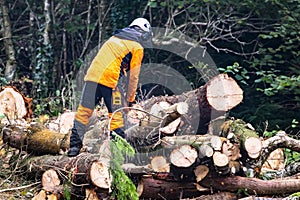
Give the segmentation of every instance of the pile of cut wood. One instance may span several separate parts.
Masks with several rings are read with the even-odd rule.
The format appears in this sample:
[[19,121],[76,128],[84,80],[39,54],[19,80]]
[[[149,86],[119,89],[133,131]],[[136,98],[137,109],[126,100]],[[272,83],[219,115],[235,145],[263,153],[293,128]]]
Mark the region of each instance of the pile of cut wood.
[[[126,140],[136,149],[136,155],[132,158],[127,158],[123,169],[136,185],[138,193],[141,199],[237,199],[246,195],[264,196],[287,195],[300,191],[299,162],[289,166],[284,165],[283,147],[300,152],[300,141],[292,138],[282,131],[278,132],[276,136],[269,138],[261,138],[251,125],[239,119],[225,118],[225,115],[243,100],[243,92],[235,81],[226,75],[222,74],[215,77],[205,85],[197,89],[180,95],[153,97],[145,101],[141,102],[130,111],[127,116],[129,127],[126,131]],[[106,113],[102,111],[95,112],[84,141],[86,151],[73,158],[69,158],[65,154],[69,144],[69,130],[75,113],[69,112],[61,115],[59,119],[46,125],[37,123],[27,123],[25,127],[11,122],[17,119],[22,119],[24,114],[16,116],[15,103],[9,103],[13,91],[5,89],[0,92],[0,109],[5,115],[7,119],[2,127],[3,141],[12,147],[24,150],[30,153],[25,162],[27,175],[40,178],[42,187],[41,191],[32,199],[64,199],[69,194],[75,199],[102,199],[109,198],[112,180],[109,169],[109,164],[111,160],[107,130],[109,120]],[[272,171],[272,180],[264,180],[260,178],[263,174]]]

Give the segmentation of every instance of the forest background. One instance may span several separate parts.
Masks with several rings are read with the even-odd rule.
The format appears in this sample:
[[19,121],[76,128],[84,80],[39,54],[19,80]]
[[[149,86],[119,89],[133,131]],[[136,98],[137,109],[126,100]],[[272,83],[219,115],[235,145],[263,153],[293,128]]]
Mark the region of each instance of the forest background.
[[[166,30],[174,30],[189,37],[198,45],[204,48],[212,58],[220,73],[227,73],[237,81],[244,91],[244,102],[230,112],[230,116],[242,119],[254,125],[256,129],[262,133],[274,130],[284,130],[293,135],[299,136],[300,106],[300,47],[300,0],[263,0],[259,1],[247,0],[170,0],[166,1],[160,0],[45,0],[0,0],[0,66],[0,86],[9,85],[15,85],[27,96],[33,98],[34,115],[48,114],[55,117],[65,109],[75,110],[79,97],[75,89],[78,83],[77,76],[85,66],[92,50],[98,49],[105,40],[110,37],[115,30],[125,27],[136,17],[146,17],[154,27],[160,27]],[[200,62],[198,66],[193,66],[183,58],[161,49],[146,49],[143,62],[166,64],[182,74],[194,89],[205,83],[204,79],[197,71],[197,67],[204,67]],[[162,86],[148,85],[141,85],[139,91],[139,101],[146,96],[172,94],[172,92]],[[162,74],[166,79],[168,75]]]

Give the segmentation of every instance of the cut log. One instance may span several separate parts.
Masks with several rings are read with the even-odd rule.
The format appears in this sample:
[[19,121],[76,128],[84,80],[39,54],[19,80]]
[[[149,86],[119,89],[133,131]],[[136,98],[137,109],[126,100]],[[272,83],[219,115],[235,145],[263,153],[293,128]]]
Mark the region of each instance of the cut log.
[[33,197],[32,200],[47,200],[47,196],[46,192],[47,191],[41,190],[38,194]]
[[85,185],[90,184],[107,190],[110,186],[111,181],[111,177],[108,172],[107,162],[99,159],[99,155],[94,155],[86,153],[80,153],[77,157],[55,156],[46,155],[38,157],[34,157],[27,161],[27,166],[29,173],[30,173],[37,177],[44,172],[49,169],[53,169],[60,172],[57,174],[64,174],[64,176],[61,176],[62,181],[69,181],[67,180],[63,179],[67,177],[71,178],[72,184],[77,185],[75,186],[81,185]]
[[181,120],[182,119],[178,118],[177,119],[171,122],[166,126],[162,128],[159,129],[159,131],[166,135],[170,135],[174,133],[178,128],[181,122]]
[[0,90],[0,113],[5,115],[9,121],[10,123],[12,120],[31,117],[32,113],[31,107],[31,103],[32,99],[27,97],[26,97],[14,87],[10,86],[5,86],[7,87],[2,87]]
[[167,113],[165,115],[163,126],[167,126],[170,123],[177,119],[181,116],[185,114],[187,114],[189,105],[185,102],[180,102],[173,105],[168,108],[163,110],[163,112]]
[[[202,195],[198,197],[194,198],[182,199],[180,200],[238,200],[238,196],[237,194],[226,192],[219,192],[214,194],[208,195]],[[261,200],[265,200],[263,199],[258,199]],[[240,199],[239,200],[243,200],[241,199]]]
[[251,178],[238,176],[220,177],[216,177],[206,176],[201,182],[201,186],[212,188],[216,191],[223,191],[236,192],[241,189],[247,189],[247,193],[252,194],[259,195],[263,195],[290,194],[299,191],[300,185],[300,179],[281,179],[267,180],[263,180],[256,178]]
[[[187,119],[186,128],[190,134],[206,134],[208,130],[208,125],[211,120],[221,116],[224,116],[225,112],[231,109],[240,103],[243,97],[243,92],[237,84],[233,79],[224,74],[220,74],[212,79],[204,85],[195,90],[184,93],[180,95],[166,96],[154,97],[145,101],[140,104],[145,110],[149,110],[151,106],[159,102],[168,102],[172,105],[179,102],[186,102],[189,108],[187,114],[183,115]],[[183,129],[182,134],[187,131]]]
[[46,171],[45,171],[42,176],[42,185],[43,189],[49,192],[55,193],[56,187],[60,185],[60,181],[59,177],[57,173],[54,169],[50,169]]
[[139,111],[144,109],[139,105],[138,104],[134,104],[132,108],[136,108],[135,109],[131,109],[128,113],[127,116],[127,120],[132,124],[138,124],[142,121],[149,121],[149,117],[145,112]]
[[3,141],[13,147],[19,149],[38,155],[51,154],[59,154],[60,150],[65,151],[69,146],[69,134],[63,134],[56,132],[54,132],[48,129],[43,129],[40,127],[37,128],[33,126],[32,129],[27,129],[26,127],[14,126],[7,126],[3,128]]
[[128,173],[130,177],[131,173],[132,175],[137,176],[148,174],[154,173],[154,170],[148,165],[142,166],[138,166],[132,163],[126,163],[122,165],[122,168],[127,175]]
[[[291,194],[299,191],[300,181],[299,179],[289,179],[267,180],[263,180],[255,178],[249,178],[237,176],[223,177],[216,177],[209,175],[200,181],[200,185],[213,190],[211,192],[217,192],[221,191],[226,192],[231,192],[235,193],[241,190],[246,189],[248,194],[262,195]],[[179,182],[175,180],[172,176],[165,174],[160,175],[162,176],[143,176],[142,180],[139,184],[140,192],[141,195],[140,198],[167,199],[178,199],[178,197],[185,198],[190,198],[201,195],[204,193],[196,190],[195,191],[196,185],[190,182]]]
[[213,155],[214,151],[212,147],[206,144],[201,145],[198,149],[199,151],[199,158],[210,157]]
[[167,136],[162,138],[161,141],[161,146],[165,148],[169,148],[178,146],[183,145],[187,145],[200,146],[204,144],[210,145],[214,150],[220,150],[222,145],[223,141],[226,141],[226,139],[221,137],[205,134],[207,135],[191,135],[171,136]]
[[151,163],[150,165],[152,169],[156,172],[170,172],[170,165],[167,161],[165,157],[161,156],[155,156],[155,157],[151,159]]
[[218,151],[214,152],[213,159],[214,165],[216,169],[217,172],[221,174],[228,174],[230,171],[229,165],[229,161],[228,157],[224,154],[220,152],[216,152]]
[[[159,141],[161,132],[164,132],[168,134],[173,134],[176,130],[180,123],[180,119],[178,119],[181,115],[185,113],[187,109],[187,104],[183,102],[175,104],[171,106],[162,106],[160,103],[156,103],[151,107],[151,111],[149,112],[147,117],[141,120],[139,124],[129,128],[129,129],[125,130],[127,140],[131,145],[135,147],[137,151],[142,151],[143,147],[146,146],[154,145]],[[147,150],[150,147],[146,147]]]
[[93,184],[94,185],[101,188],[105,189],[109,189],[111,185],[112,179],[109,172],[109,166],[102,162],[93,162],[90,169],[90,178]]
[[222,153],[223,153],[227,156],[229,160],[233,161],[238,160],[241,156],[240,151],[239,144],[233,143],[235,144],[231,143],[228,139],[227,141],[223,143],[222,148]]
[[[148,146],[152,144],[156,144],[160,138],[159,129],[172,122],[181,115],[184,116],[184,125],[181,130],[178,130],[178,135],[184,135],[188,132],[189,134],[198,133],[205,134],[208,128],[207,127],[210,120],[224,115],[222,114],[238,104],[242,97],[242,92],[234,80],[225,75],[218,75],[205,85],[195,90],[179,95],[159,97],[155,97],[145,101],[140,104],[145,110],[150,110],[151,114],[163,118],[163,120],[156,117],[151,116],[145,121],[140,122],[141,126],[136,126],[126,130],[126,134],[131,141],[129,142],[134,146]],[[159,102],[167,102],[172,105],[166,109],[161,106]],[[219,102],[225,102],[225,106],[221,107]],[[224,85],[229,88],[228,90],[223,88]],[[164,113],[170,113],[166,118]],[[193,130],[196,126],[197,131]],[[206,95],[209,90],[209,96]],[[218,88],[221,84],[223,86]],[[224,101],[220,100],[222,97]],[[217,84],[217,87],[213,86]]]
[[265,162],[262,167],[261,172],[276,171],[283,170],[285,167],[285,161],[284,152],[282,148],[278,148],[270,153],[270,154]]
[[111,155],[110,148],[110,142],[109,140],[105,140],[102,144],[99,151],[100,156],[99,157],[99,161],[95,162],[92,163],[90,170],[90,177],[93,184],[94,185],[101,188],[106,189],[110,189],[112,181],[112,177],[109,170],[110,166]]
[[170,161],[174,166],[179,167],[190,167],[194,162],[195,164],[196,159],[198,156],[197,150],[189,145],[183,145],[173,150],[170,155]]
[[241,152],[242,154],[244,150],[250,158],[255,159],[259,157],[261,152],[262,147],[262,143],[257,132],[254,129],[251,124],[247,124],[242,120],[238,119],[236,120],[229,120],[223,123],[222,128],[222,136],[226,137],[229,139],[234,141],[242,147],[242,151]]
[[250,138],[246,138],[245,141],[244,145],[245,149],[247,152],[250,158],[251,158],[255,159],[259,157],[261,149],[262,149],[262,144],[261,140],[255,137],[248,137]]
[[[252,168],[254,168],[261,169],[261,168],[270,154],[272,152],[278,148],[287,148],[293,151],[300,152],[300,140],[294,139],[290,137],[283,131],[278,131],[278,133],[274,136],[263,141],[262,145],[261,156],[257,159],[255,163],[251,164],[253,165]],[[258,174],[260,171],[261,170],[258,170]]]
[[73,122],[75,117],[75,112],[67,111],[66,111],[60,115],[59,116],[56,120],[48,125],[50,129],[63,134],[67,134],[73,126]]
[[204,178],[205,178],[209,171],[209,168],[205,165],[198,165],[194,170],[195,178],[196,176],[196,181],[199,182]]
[[243,92],[234,79],[230,78],[227,74],[221,74],[211,79],[207,84],[207,99],[210,105],[215,109],[221,111],[226,111],[230,110],[241,102],[243,98]]
[[161,174],[163,175],[158,177],[150,176],[143,176],[141,181],[140,181],[138,185],[137,190],[140,196],[140,199],[166,199],[170,200],[182,198],[187,198],[197,196],[199,196],[202,192],[198,191],[194,183],[190,182],[178,182],[174,180],[175,179],[171,177],[167,174]]

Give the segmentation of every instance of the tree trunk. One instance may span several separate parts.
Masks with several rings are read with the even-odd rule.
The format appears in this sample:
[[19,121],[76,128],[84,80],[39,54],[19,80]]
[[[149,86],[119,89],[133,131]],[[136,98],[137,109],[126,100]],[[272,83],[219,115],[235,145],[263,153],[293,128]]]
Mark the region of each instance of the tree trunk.
[[35,130],[35,127],[31,127],[31,130],[23,127],[17,126],[8,126],[3,128],[3,141],[7,143],[11,146],[37,155],[54,154],[59,154],[61,150],[65,151],[69,146],[69,134],[63,134],[56,132],[52,131],[48,129],[37,127]]
[[[183,200],[237,200],[238,198],[238,195],[233,193],[225,192],[218,192],[218,193],[207,195],[203,195],[199,197],[186,199],[180,199]],[[268,200],[266,199],[256,199],[259,200]],[[245,199],[238,199],[240,200],[247,200]],[[255,199],[248,199],[251,200],[257,200]],[[274,199],[268,199],[271,200],[276,200]]]
[[[239,119],[235,120],[229,120],[222,124],[222,135],[227,138],[233,140],[242,147],[242,153],[246,154],[249,158],[254,159],[258,158],[260,155],[262,147],[262,142],[259,138],[258,134],[251,125],[252,124],[248,124],[243,121]],[[244,158],[248,158],[245,156],[244,154]]]
[[208,188],[212,188],[216,191],[224,191],[237,192],[241,189],[247,189],[247,192],[251,194],[265,195],[288,194],[298,192],[300,187],[300,179],[281,179],[267,180],[263,180],[256,178],[252,178],[236,176],[224,177],[216,177],[206,176],[200,183],[200,185]]
[[14,45],[13,46],[12,36],[11,25],[9,17],[9,12],[5,2],[5,0],[0,0],[0,11],[1,17],[0,21],[1,23],[0,25],[2,30],[1,30],[3,37],[6,55],[7,57],[6,67],[5,70],[4,75],[7,81],[11,81],[13,78],[14,77],[17,65],[15,54]]
[[145,198],[146,199],[166,199],[170,200],[174,199],[187,198],[191,197],[198,196],[202,193],[197,190],[197,189],[194,183],[190,182],[178,182],[174,180],[175,179],[171,177],[167,174],[162,174],[158,177],[148,176],[143,176],[141,180],[138,185],[137,190],[139,194],[141,199]]
[[[47,155],[39,157],[35,157],[27,161],[26,165],[29,172],[29,174],[33,174],[34,176],[38,176],[51,169],[63,174],[65,175],[58,177],[64,182],[70,181],[76,186],[92,185],[104,189],[109,189],[111,182],[111,177],[108,170],[109,164],[106,159],[99,159],[99,155],[95,155],[86,153],[82,153],[76,157],[57,156],[53,156]],[[50,189],[49,184],[51,183],[44,181],[47,185],[42,186]],[[67,177],[71,180],[66,180]]]
[[[145,110],[149,110],[155,103],[164,101],[173,104],[180,102],[185,102],[189,105],[188,113],[184,115],[186,127],[179,129],[179,134],[186,132],[193,134],[203,134],[207,133],[210,120],[214,119],[220,116],[224,116],[225,112],[231,109],[237,105],[242,101],[243,97],[243,92],[234,80],[225,74],[221,74],[216,76],[209,81],[203,86],[199,87],[198,89],[187,92],[180,95],[166,96],[154,97],[145,101],[140,104]],[[214,134],[219,135],[219,132]]]

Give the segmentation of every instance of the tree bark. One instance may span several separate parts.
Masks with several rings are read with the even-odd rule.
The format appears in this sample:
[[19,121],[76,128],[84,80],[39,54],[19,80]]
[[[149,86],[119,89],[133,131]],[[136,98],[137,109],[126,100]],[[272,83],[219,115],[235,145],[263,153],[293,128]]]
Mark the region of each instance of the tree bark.
[[197,189],[194,183],[190,182],[178,182],[174,180],[175,179],[171,177],[167,174],[162,174],[158,177],[148,176],[143,176],[141,180],[138,185],[137,190],[139,194],[141,199],[145,198],[146,199],[166,199],[170,200],[174,199],[187,198],[191,197],[198,196],[202,193],[197,190]]
[[300,140],[294,139],[290,137],[283,131],[279,131],[276,135],[263,141],[262,146],[261,155],[256,161],[253,165],[252,167],[257,167],[258,169],[262,169],[261,168],[268,157],[271,153],[272,152],[278,148],[287,148],[293,151],[300,152]]
[[211,188],[215,191],[225,191],[236,192],[241,189],[246,189],[248,193],[252,194],[263,195],[289,194],[294,193],[299,191],[300,185],[300,179],[281,179],[267,180],[263,180],[256,178],[252,178],[236,176],[224,177],[216,177],[206,176],[199,184],[205,187]]
[[[233,193],[225,192],[219,192],[219,193],[208,195],[202,195],[198,197],[194,198],[182,199],[180,200],[236,200],[238,199],[238,195]],[[260,200],[266,200],[264,199],[257,199]],[[241,198],[240,200],[242,200]]]
[[38,126],[36,130],[35,127],[31,127],[31,130],[23,127],[17,126],[7,126],[3,128],[3,141],[7,143],[11,146],[37,155],[54,154],[59,154],[61,150],[65,151],[69,146],[69,134],[63,134],[39,127]]
[[[237,84],[233,79],[224,74],[219,74],[221,75],[216,76],[209,81],[204,85],[195,90],[184,93],[180,95],[166,96],[154,97],[145,101],[140,104],[145,110],[149,110],[155,103],[164,101],[169,103],[172,105],[179,102],[185,102],[189,105],[188,113],[184,115],[186,126],[185,126],[179,130],[179,134],[184,134],[184,132],[188,132],[191,134],[206,134],[208,130],[208,125],[211,120],[224,115],[226,111],[230,110],[241,102],[243,97],[243,92]],[[217,132],[216,135],[220,135]]]
[[[29,174],[33,174],[33,175],[38,177],[42,175],[46,171],[52,169],[59,172],[58,174],[65,174],[59,177],[64,182],[70,181],[76,186],[84,186],[91,185],[96,186],[103,189],[109,189],[111,182],[111,178],[108,171],[109,164],[104,160],[99,160],[99,155],[95,155],[86,153],[82,153],[76,157],[56,156],[44,155],[46,156],[36,157],[32,158],[26,163]],[[67,177],[71,180],[66,180]]]
[[[249,158],[254,159],[258,158],[260,155],[262,147],[262,142],[259,138],[258,134],[251,125],[244,122],[243,120],[238,119],[236,120],[229,120],[222,124],[222,135],[227,138],[234,141],[241,147],[242,147],[242,153],[247,155]],[[246,155],[244,155],[244,158],[246,158]]]
[[0,26],[2,27],[1,33],[2,32],[4,43],[6,55],[7,57],[6,66],[5,70],[4,75],[7,81],[11,81],[13,78],[14,77],[17,66],[14,47],[12,39],[11,23],[10,22],[9,15],[9,11],[6,5],[5,0],[0,0],[0,11],[1,17],[0,22],[1,22]]

